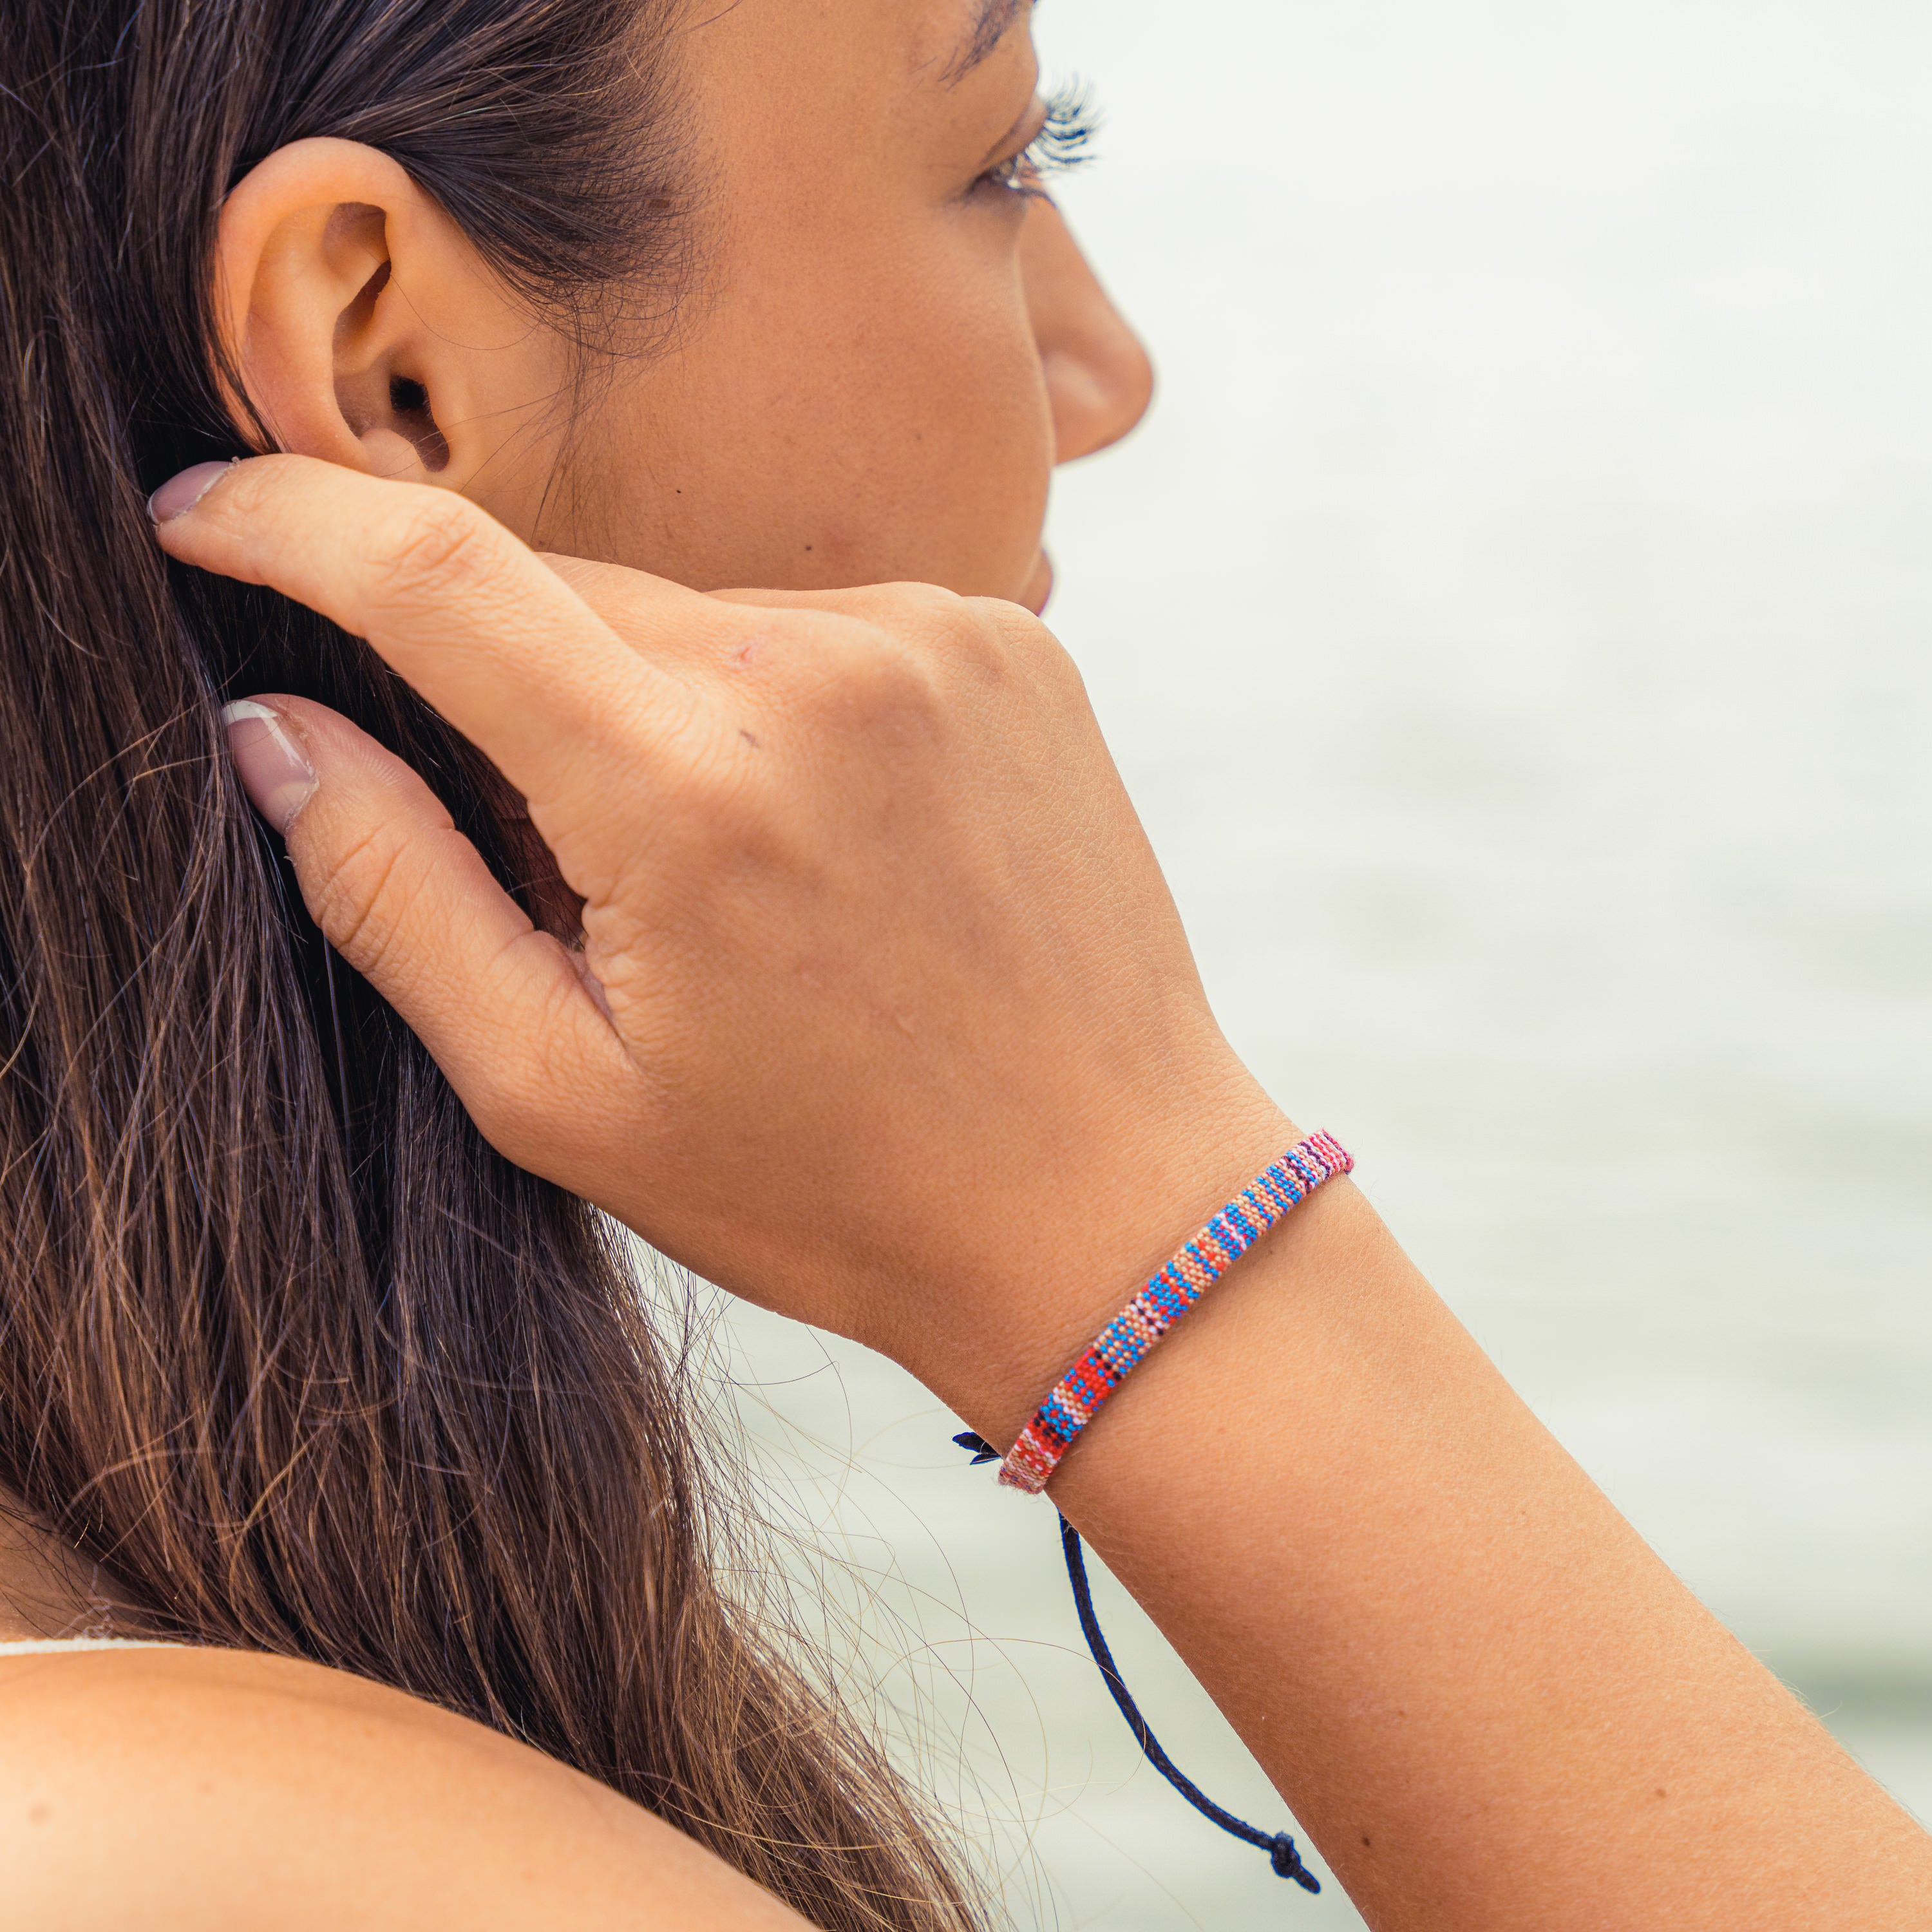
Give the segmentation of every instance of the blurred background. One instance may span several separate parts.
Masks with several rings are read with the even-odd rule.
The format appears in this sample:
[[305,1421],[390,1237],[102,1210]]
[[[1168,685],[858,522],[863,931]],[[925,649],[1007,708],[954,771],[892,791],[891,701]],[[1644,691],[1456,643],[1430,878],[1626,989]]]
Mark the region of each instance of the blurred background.
[[[1050,531],[1061,581],[1050,619],[1078,656],[1233,1040],[1286,1107],[1353,1147],[1369,1194],[1520,1390],[1678,1571],[1921,1817],[1932,1818],[1932,10],[1904,0],[1047,0],[1037,25],[1049,76],[1087,76],[1106,114],[1098,161],[1060,196],[1162,371],[1156,413],[1125,448],[1062,474]],[[769,1490],[848,1654],[992,1856],[1016,1924],[1126,1931],[1360,1924],[1336,1889],[1310,1900],[1191,1813],[1142,1766],[1080,1644],[1048,1510],[1000,1492],[950,1448],[950,1418],[890,1367],[755,1312],[730,1312],[719,1346]],[[1102,1616],[1156,1732],[1213,1796],[1273,1829],[1284,1814],[1221,1719],[1108,1579]]]

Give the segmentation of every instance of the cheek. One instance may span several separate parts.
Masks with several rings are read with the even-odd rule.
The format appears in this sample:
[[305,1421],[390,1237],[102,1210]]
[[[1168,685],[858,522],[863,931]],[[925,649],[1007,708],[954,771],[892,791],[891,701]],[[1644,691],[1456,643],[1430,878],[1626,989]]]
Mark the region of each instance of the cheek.
[[935,582],[964,593],[1021,598],[1035,580],[1053,448],[1048,403],[1016,268],[988,218],[951,220],[923,238],[879,238],[862,250],[786,251],[760,274],[738,272],[664,358],[617,375],[580,428],[574,458],[544,536],[553,545],[653,571],[699,587],[813,588],[906,579]]
[[1050,400],[1021,290],[962,276],[950,284],[940,280],[918,300],[901,280],[892,307],[881,301],[854,321],[855,353],[837,390],[825,392],[818,430],[830,442],[850,433],[841,458],[854,504],[861,507],[880,562],[890,554],[895,574],[914,574],[968,594],[1017,596],[1033,575],[1045,513],[1054,447]]

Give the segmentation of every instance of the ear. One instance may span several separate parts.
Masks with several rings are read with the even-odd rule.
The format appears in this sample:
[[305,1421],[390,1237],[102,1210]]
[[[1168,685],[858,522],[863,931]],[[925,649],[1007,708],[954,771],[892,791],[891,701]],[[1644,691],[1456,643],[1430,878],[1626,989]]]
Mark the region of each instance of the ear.
[[217,266],[218,315],[249,399],[281,448],[381,476],[440,484],[476,496],[516,524],[516,501],[548,467],[539,443],[567,368],[560,341],[494,275],[447,214],[390,158],[357,142],[311,138],[280,148],[255,167],[229,195],[220,216]]

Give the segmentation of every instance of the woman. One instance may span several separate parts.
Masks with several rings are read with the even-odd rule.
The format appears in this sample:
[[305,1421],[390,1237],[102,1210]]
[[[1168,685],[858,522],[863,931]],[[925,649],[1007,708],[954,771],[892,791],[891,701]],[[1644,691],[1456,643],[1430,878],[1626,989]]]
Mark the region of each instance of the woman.
[[[1044,127],[1020,8],[762,0],[725,10],[556,1],[260,10],[231,4],[9,14],[8,308],[5,1150],[0,1474],[22,1505],[4,1589],[17,1637],[99,1628],[196,1646],[0,1658],[0,1832],[20,1923],[962,1925],[986,1916],[915,1798],[714,1580],[730,1555],[667,1365],[585,1199],[720,1282],[884,1348],[1002,1443],[1138,1276],[1294,1134],[1214,1028],[1164,890],[1063,655],[1014,603],[1044,598],[1039,518],[1048,458],[1102,446],[1139,412],[1146,370],[1018,160]],[[1174,1637],[1378,1926],[1911,1925],[1931,1868],[1924,1838],[1682,1592],[1513,1399],[1342,1181],[1258,1248],[1122,1391],[1053,1480],[1054,1496]],[[285,898],[218,742],[228,698],[236,770],[346,973]],[[290,449],[232,472],[195,458]]]
[[[575,1200],[494,1156],[405,1028],[316,946],[224,767],[219,704],[266,683],[322,696],[428,770],[506,873],[545,861],[502,782],[357,646],[290,608],[162,571],[140,494],[197,455],[275,442],[476,496],[534,538],[710,583],[937,577],[970,590],[1043,595],[1037,525],[1052,436],[1042,374],[1051,365],[1067,454],[1124,429],[1145,396],[1146,366],[1061,233],[1034,232],[1022,278],[1023,152],[1041,129],[1025,31],[993,15],[764,8],[712,20],[649,0],[41,6],[0,16],[7,369],[4,938],[4,1282],[0,1282],[0,1480],[26,1511],[4,1636],[109,1630],[311,1659],[494,1726],[650,1805],[824,1924],[956,1925],[977,1916],[920,1807],[782,1644],[714,1580],[752,1569],[720,1470],[699,1454],[674,1334],[653,1334],[608,1237]],[[64,1698],[98,1681],[110,1738],[142,1721],[116,1673],[214,1661],[132,1653],[4,1662],[17,1717],[31,1682]],[[40,1562],[76,1552],[78,1594]],[[94,1868],[96,1878],[148,1869],[146,1853]]]

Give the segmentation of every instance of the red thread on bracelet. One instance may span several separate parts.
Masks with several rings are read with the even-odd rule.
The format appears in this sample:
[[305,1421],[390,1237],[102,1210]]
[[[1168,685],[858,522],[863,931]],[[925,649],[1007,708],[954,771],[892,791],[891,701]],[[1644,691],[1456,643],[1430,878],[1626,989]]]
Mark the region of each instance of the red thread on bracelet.
[[1213,1216],[1155,1274],[1070,1368],[1036,1412],[1002,1462],[1000,1482],[1031,1494],[1041,1492],[1073,1442],[1126,1376],[1230,1264],[1317,1187],[1353,1168],[1352,1156],[1328,1133],[1318,1132],[1298,1144]]

